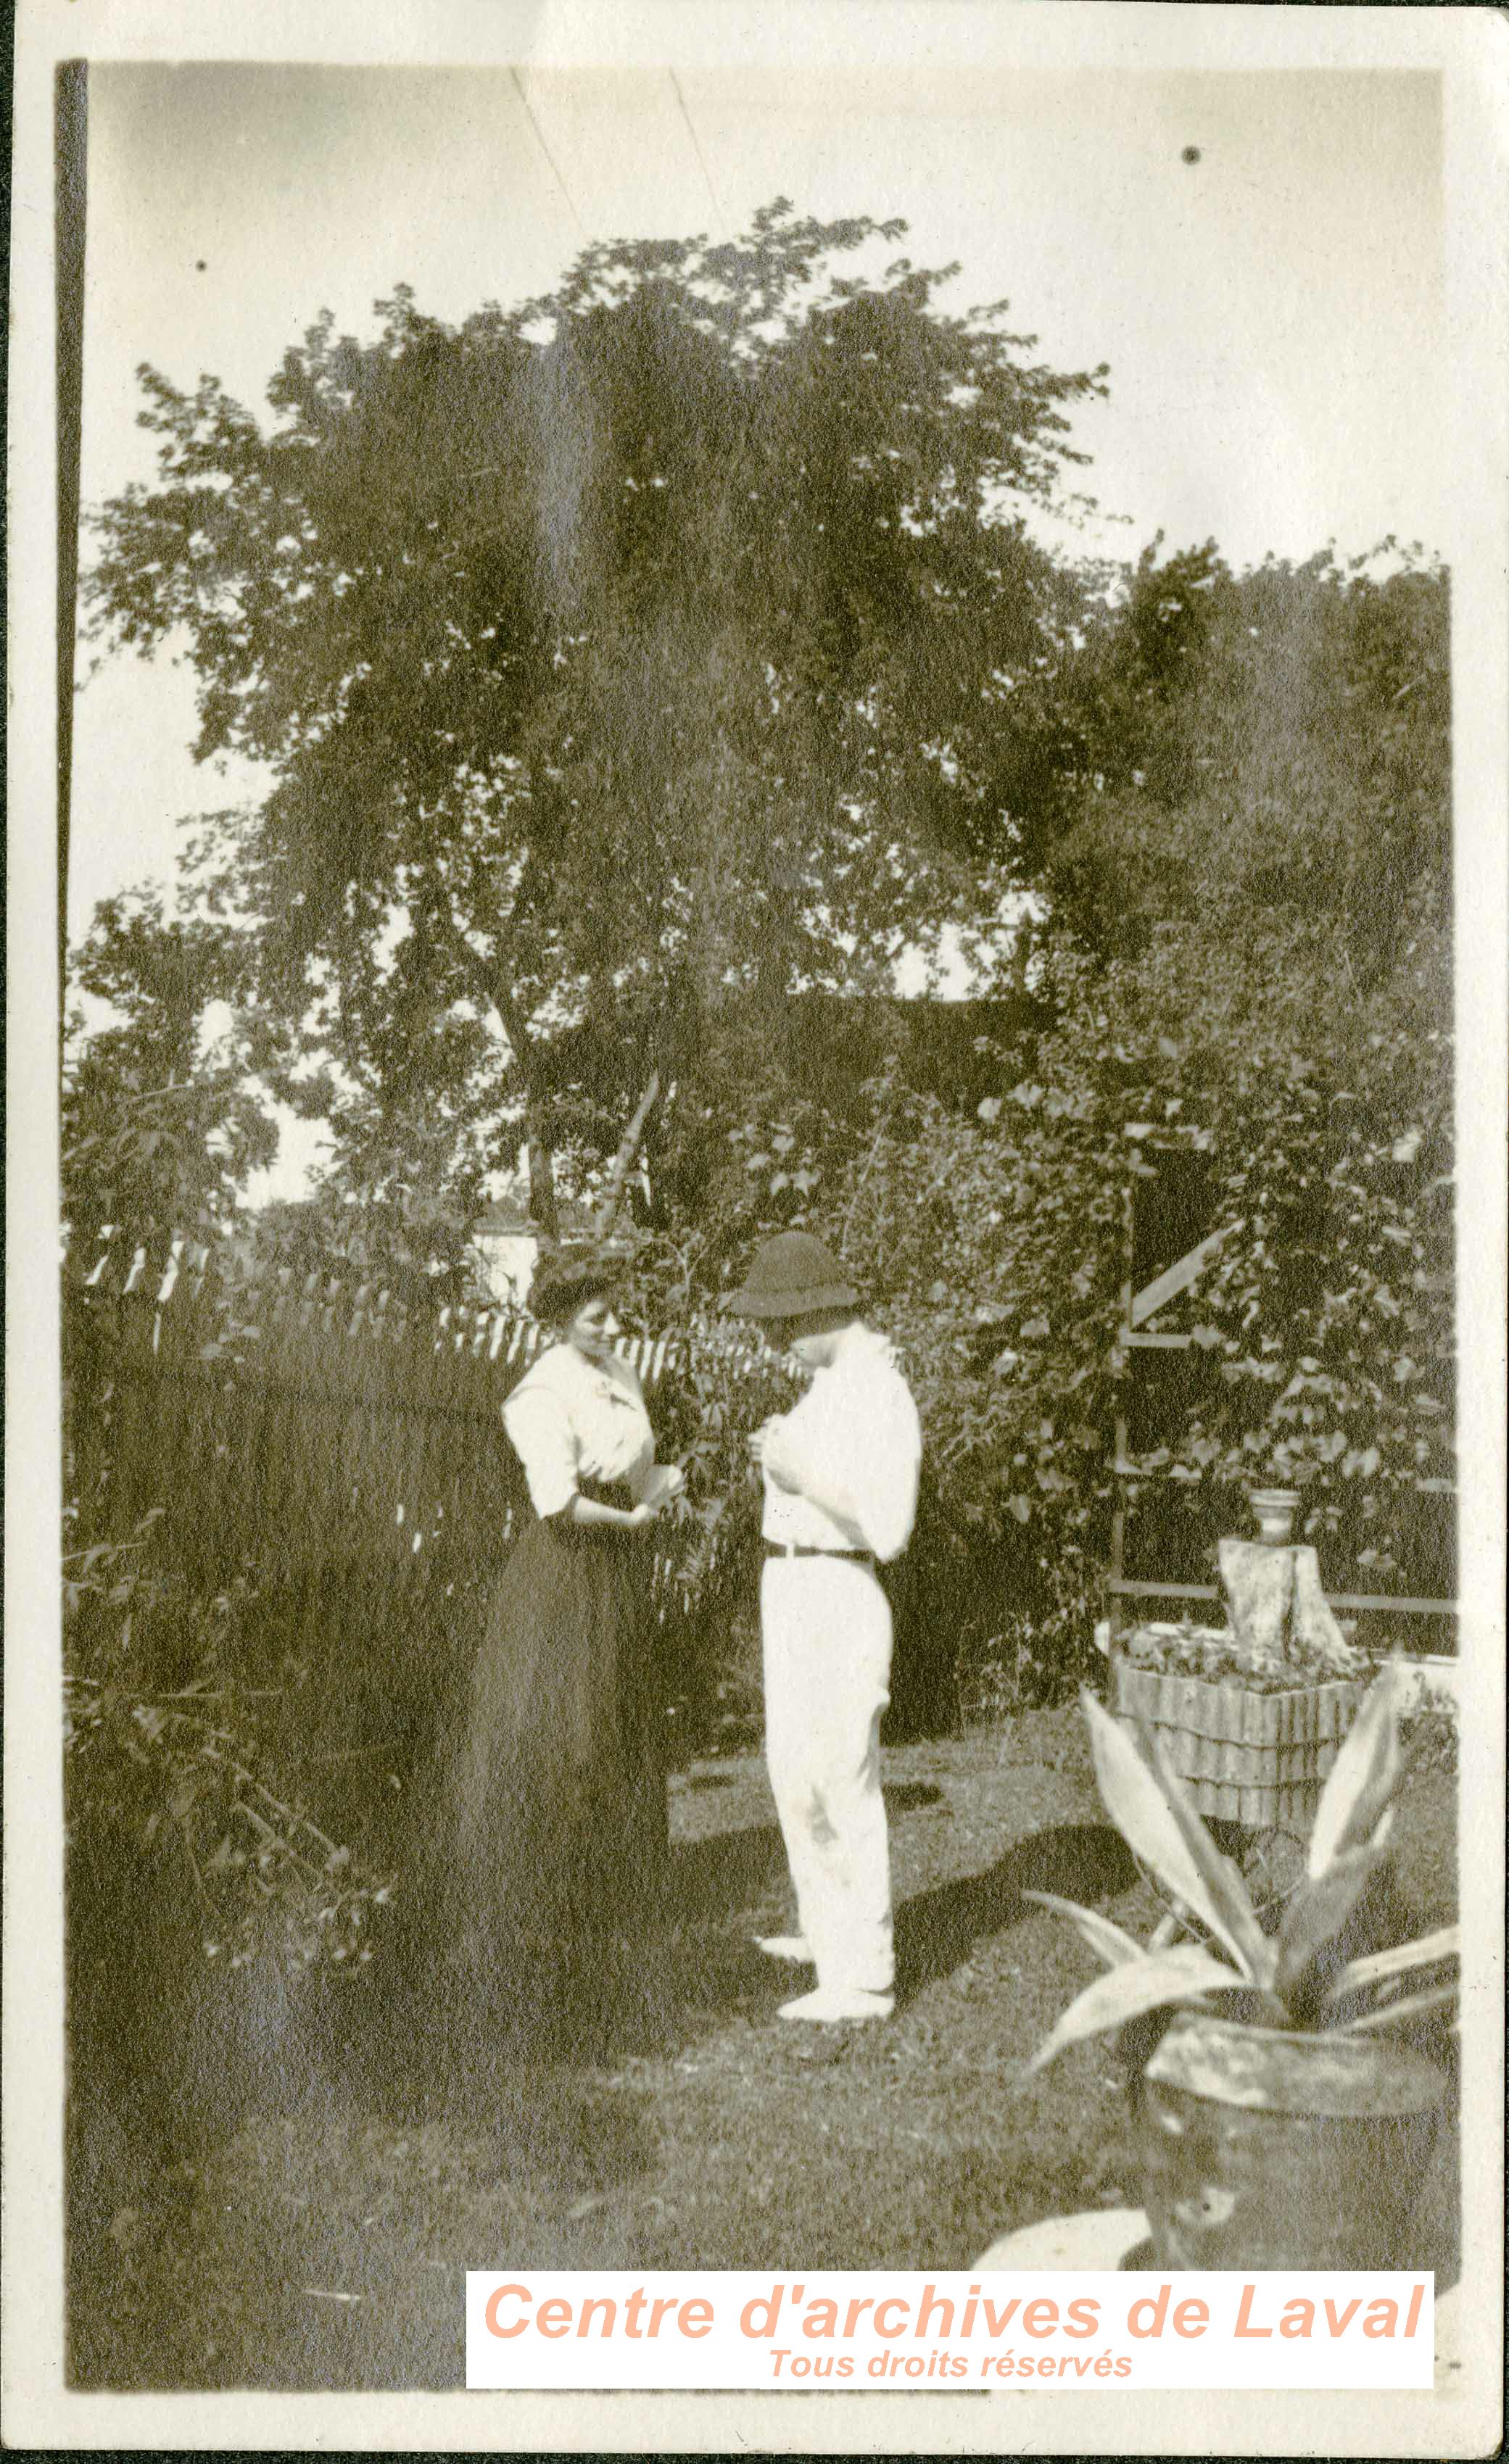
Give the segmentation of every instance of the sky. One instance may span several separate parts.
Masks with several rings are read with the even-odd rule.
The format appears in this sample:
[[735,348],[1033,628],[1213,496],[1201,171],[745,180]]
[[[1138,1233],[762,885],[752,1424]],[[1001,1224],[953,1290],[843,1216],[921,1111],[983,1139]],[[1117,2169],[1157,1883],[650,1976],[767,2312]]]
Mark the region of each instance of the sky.
[[[93,65],[90,76],[82,494],[85,508],[153,470],[135,370],[146,360],[182,386],[211,371],[259,414],[281,354],[326,307],[343,332],[371,333],[376,300],[407,281],[424,310],[450,320],[549,290],[588,238],[738,231],[777,194],[815,216],[904,216],[913,262],[962,268],[942,297],[952,310],[1009,297],[1012,330],[1036,335],[1039,357],[1064,369],[1110,363],[1110,397],[1076,413],[1074,441],[1094,458],[1077,479],[1103,509],[1072,544],[1133,559],[1160,531],[1172,548],[1214,538],[1234,561],[1370,548],[1388,534],[1439,548],[1446,523],[1444,246],[1439,79],[1425,71],[822,70],[809,77],[761,69],[333,68],[217,63]],[[70,916],[77,937],[100,897],[170,871],[182,819],[255,793],[255,772],[195,768],[192,671],[118,656],[86,680],[77,707]]]

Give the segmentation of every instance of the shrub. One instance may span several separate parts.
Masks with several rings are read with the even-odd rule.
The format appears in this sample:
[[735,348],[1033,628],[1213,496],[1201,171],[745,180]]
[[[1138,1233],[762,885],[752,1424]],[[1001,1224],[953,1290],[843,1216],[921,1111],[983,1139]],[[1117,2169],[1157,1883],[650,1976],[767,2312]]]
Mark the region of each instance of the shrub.
[[369,1961],[378,1913],[391,1895],[386,1877],[366,1872],[317,1821],[298,1779],[283,1772],[270,1745],[295,1672],[269,1686],[247,1680],[259,1595],[249,1573],[213,1599],[193,1594],[178,1575],[144,1561],[156,1508],[129,1543],[96,1543],[64,1560],[65,1800],[71,1883],[70,1925],[78,1945],[132,1941],[144,1927],[196,1939],[205,1956],[233,1969],[266,1958],[295,1969]]

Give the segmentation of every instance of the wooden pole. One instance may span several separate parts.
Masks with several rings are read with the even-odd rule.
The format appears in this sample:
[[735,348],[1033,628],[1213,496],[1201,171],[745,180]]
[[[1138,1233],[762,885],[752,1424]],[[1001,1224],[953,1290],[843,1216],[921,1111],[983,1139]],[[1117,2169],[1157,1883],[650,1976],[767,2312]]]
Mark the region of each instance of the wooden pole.
[[87,142],[87,62],[78,58],[57,64],[55,91],[55,358],[56,407],[56,813],[58,1015],[59,1057],[66,1006],[69,861],[79,506]]
[[[1119,1349],[1113,1472],[1117,1485],[1117,1503],[1113,1512],[1111,1535],[1111,1575],[1108,1591],[1109,1641],[1114,1650],[1120,1623],[1121,1584],[1123,1576],[1126,1507],[1123,1464],[1126,1459],[1127,1426],[1123,1387],[1130,1364],[1126,1354]],[[1125,1271],[1121,1291],[1121,1335],[1130,1332],[1133,1297],[1133,1188],[1129,1182],[1123,1192],[1123,1238]]]

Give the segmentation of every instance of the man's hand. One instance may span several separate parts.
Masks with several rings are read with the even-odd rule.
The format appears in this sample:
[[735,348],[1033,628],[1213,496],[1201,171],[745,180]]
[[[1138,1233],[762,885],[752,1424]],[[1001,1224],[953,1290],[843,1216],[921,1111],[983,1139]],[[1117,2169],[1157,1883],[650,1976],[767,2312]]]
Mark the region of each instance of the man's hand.
[[750,1452],[765,1473],[776,1485],[786,1489],[794,1488],[795,1483],[782,1473],[781,1447],[785,1424],[780,1417],[769,1419],[753,1432],[748,1441]]
[[749,1450],[773,1486],[807,1499],[850,1535],[856,1547],[870,1547],[870,1540],[850,1495],[829,1477],[820,1477],[811,1463],[801,1462],[799,1442],[796,1461],[791,1460],[786,1417],[782,1416],[766,1420],[748,1438]]

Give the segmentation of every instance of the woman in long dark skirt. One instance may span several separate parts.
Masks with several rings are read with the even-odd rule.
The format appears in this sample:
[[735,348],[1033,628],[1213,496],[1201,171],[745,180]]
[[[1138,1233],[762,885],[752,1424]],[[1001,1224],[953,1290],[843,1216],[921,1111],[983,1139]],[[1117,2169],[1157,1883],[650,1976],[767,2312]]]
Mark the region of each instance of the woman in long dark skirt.
[[499,1578],[472,1682],[465,1731],[453,1774],[455,1865],[472,1954],[489,1968],[518,1947],[555,1950],[584,1933],[637,1929],[662,1891],[669,1852],[664,1723],[653,1692],[655,1623],[650,1593],[654,1525],[682,1476],[655,1463],[655,1441],[634,1371],[614,1354],[613,1275],[610,1265],[562,1263],[537,1275],[532,1309],[560,1337],[529,1369],[503,1407],[504,1427],[525,1471],[534,1514]]

